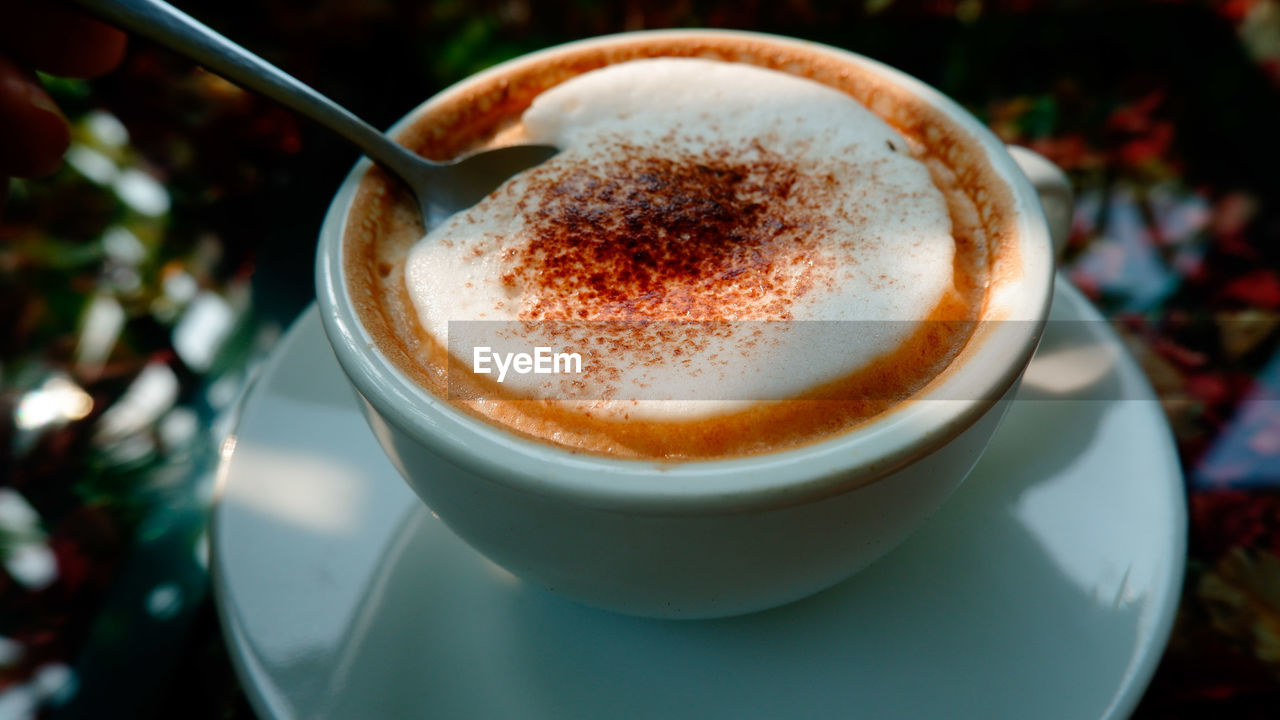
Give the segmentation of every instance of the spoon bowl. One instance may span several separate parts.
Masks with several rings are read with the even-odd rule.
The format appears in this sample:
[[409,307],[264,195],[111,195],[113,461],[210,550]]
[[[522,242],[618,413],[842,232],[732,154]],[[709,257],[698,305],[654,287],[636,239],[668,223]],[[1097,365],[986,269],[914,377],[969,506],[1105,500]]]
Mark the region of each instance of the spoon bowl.
[[556,147],[543,145],[513,145],[474,153],[447,164],[432,163],[413,154],[412,159],[417,167],[400,176],[413,191],[418,202],[425,229],[433,228],[453,214],[474,205],[515,174],[545,161],[558,152]]

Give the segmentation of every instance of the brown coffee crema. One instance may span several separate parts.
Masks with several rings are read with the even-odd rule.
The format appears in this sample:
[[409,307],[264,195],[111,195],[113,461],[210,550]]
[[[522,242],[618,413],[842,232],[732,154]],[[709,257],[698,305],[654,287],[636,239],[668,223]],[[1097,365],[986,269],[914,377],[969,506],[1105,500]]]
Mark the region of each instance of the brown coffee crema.
[[[1016,213],[1011,192],[989,163],[980,142],[938,110],[868,71],[831,56],[754,38],[690,35],[625,39],[602,45],[563,49],[457,93],[414,121],[398,139],[428,158],[447,159],[493,142],[495,136],[519,138],[519,117],[538,93],[578,74],[626,60],[655,57],[693,57],[747,63],[815,80],[851,95],[903,135],[947,200],[956,246],[953,293],[948,293],[913,333],[893,351],[848,376],[814,388],[795,399],[759,402],[726,414],[687,420],[656,420],[582,411],[568,404],[513,398],[488,377],[478,377],[421,328],[404,282],[404,259],[422,234],[415,203],[398,183],[376,167],[363,179],[349,211],[344,238],[344,272],[359,317],[380,351],[415,382],[467,413],[524,436],[575,451],[615,457],[670,460],[711,459],[759,454],[798,446],[846,432],[890,411],[944,376],[980,320],[986,320],[989,288],[1018,277]],[[707,264],[741,262],[745,273],[769,263],[768,251],[721,257],[725,236],[777,225],[766,207],[735,207],[724,184],[747,172],[768,175],[773,187],[785,187],[790,170],[784,164],[766,168],[703,167],[650,168],[638,174],[679,186],[650,188],[684,197],[683,215],[662,220],[697,226],[694,244],[643,249],[597,243],[557,271],[547,257],[582,252],[569,232],[539,238],[546,246],[530,253],[517,272],[536,273],[540,283],[599,293],[616,303],[643,303],[653,285],[704,277]],[[706,198],[727,195],[699,210],[694,187],[705,181]],[[660,253],[637,266],[624,260],[637,252]],[[605,274],[580,272],[584,261],[598,263]],[[697,317],[712,318],[721,308],[703,306]],[[631,208],[642,221],[646,207]],[[543,318],[560,319],[551,307]]]

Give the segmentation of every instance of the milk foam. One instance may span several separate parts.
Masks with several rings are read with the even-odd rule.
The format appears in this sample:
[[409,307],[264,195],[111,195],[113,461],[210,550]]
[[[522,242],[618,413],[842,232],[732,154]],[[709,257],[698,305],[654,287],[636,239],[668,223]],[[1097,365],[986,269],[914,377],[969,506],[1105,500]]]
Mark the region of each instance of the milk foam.
[[[845,323],[730,322],[694,338],[698,325],[688,325],[681,341],[660,333],[644,343],[619,338],[599,346],[586,363],[594,407],[675,419],[724,411],[724,400],[787,397],[856,371],[895,349],[913,329],[907,321],[924,320],[953,288],[955,248],[946,200],[902,136],[851,97],[816,82],[743,64],[681,58],[635,60],[584,73],[539,95],[522,118],[528,141],[554,144],[563,151],[543,165],[520,174],[471,209],[440,225],[412,248],[406,263],[406,289],[425,331],[444,343],[450,331],[483,334],[494,327],[457,321],[850,321]],[[714,218],[727,208],[753,218],[741,234],[723,217],[725,262],[705,248],[685,254],[681,241],[713,243],[687,220],[703,212]],[[564,323],[543,323],[562,332],[553,339],[536,322],[504,328],[490,345],[514,349],[563,339]],[[511,392],[557,393],[555,382],[542,375],[507,380]],[[717,195],[701,199],[688,183],[704,175],[718,183]],[[663,255],[655,260],[644,251],[651,238]],[[608,244],[626,241],[626,252]]]

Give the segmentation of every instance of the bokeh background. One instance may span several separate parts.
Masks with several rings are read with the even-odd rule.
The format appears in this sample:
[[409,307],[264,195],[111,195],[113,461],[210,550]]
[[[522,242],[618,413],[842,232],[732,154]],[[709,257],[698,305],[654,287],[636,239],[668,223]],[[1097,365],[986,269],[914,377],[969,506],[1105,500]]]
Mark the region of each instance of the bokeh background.
[[[766,30],[846,47],[901,68],[957,99],[1008,141],[1032,146],[1068,171],[1080,198],[1064,271],[1120,329],[1162,397],[1182,455],[1192,522],[1187,578],[1175,633],[1137,718],[1275,718],[1280,706],[1280,0],[1119,1],[951,0],[597,2],[593,0],[180,0],[175,4],[383,127],[445,85],[503,59],[571,39],[630,29],[697,26]],[[313,242],[329,198],[358,153],[325,131],[146,42],[135,40],[121,69],[94,82],[46,80],[74,124],[74,143],[63,170],[47,180],[16,182],[0,224],[0,718],[252,718],[228,661],[209,590],[205,529],[218,453],[236,398],[288,323],[310,302]]]

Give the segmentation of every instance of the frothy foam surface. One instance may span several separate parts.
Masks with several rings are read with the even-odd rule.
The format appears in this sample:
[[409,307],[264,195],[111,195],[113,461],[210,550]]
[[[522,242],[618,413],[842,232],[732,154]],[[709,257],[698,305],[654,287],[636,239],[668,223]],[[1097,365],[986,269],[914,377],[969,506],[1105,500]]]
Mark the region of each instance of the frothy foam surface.
[[[718,400],[792,396],[857,371],[894,351],[914,331],[909,324],[883,321],[930,319],[954,299],[955,244],[947,201],[906,139],[850,96],[814,81],[744,64],[685,58],[633,60],[583,74],[540,94],[522,118],[528,140],[556,144],[563,151],[546,163],[518,176],[473,208],[452,218],[412,247],[405,264],[406,290],[424,330],[443,343],[451,331],[488,332],[496,325],[462,324],[458,321],[505,321],[503,335],[513,346],[566,345],[565,327],[579,327],[584,344],[593,322],[700,321],[683,326],[660,322],[647,333],[620,329],[586,361],[593,406],[671,420],[724,411]],[[505,391],[536,395],[552,382],[541,376],[509,377]],[[805,332],[806,323],[706,322],[797,320],[848,321],[847,332]],[[620,403],[636,396],[669,402]]]

